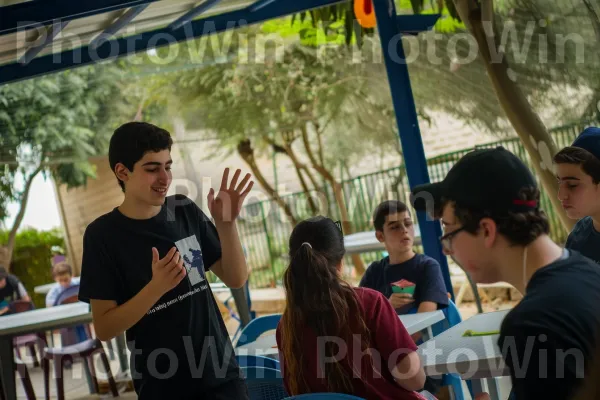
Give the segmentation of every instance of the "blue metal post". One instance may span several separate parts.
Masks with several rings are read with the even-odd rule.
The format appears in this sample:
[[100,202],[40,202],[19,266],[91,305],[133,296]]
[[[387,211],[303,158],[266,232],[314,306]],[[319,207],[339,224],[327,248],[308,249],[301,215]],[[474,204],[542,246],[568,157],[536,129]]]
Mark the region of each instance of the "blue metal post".
[[[395,5],[393,0],[373,0],[377,23],[377,29],[379,33],[399,132],[408,179],[411,187],[430,181],[427,166],[410,80],[405,54],[400,36],[404,28],[398,24],[407,16],[399,18],[396,13]],[[436,259],[440,264],[447,290],[454,300],[454,296],[447,260],[443,253],[439,237],[441,233],[441,227],[438,221],[429,221],[424,211],[417,214],[424,250],[426,254]],[[418,19],[422,16],[413,16],[412,18]]]

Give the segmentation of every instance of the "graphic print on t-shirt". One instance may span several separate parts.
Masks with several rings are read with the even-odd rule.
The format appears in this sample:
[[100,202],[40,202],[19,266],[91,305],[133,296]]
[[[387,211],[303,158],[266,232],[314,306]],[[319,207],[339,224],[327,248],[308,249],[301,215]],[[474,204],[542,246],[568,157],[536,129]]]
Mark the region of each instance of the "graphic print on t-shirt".
[[195,235],[193,235],[175,242],[178,249],[184,260],[184,264],[186,268],[188,277],[192,286],[205,281],[204,264],[200,245]]

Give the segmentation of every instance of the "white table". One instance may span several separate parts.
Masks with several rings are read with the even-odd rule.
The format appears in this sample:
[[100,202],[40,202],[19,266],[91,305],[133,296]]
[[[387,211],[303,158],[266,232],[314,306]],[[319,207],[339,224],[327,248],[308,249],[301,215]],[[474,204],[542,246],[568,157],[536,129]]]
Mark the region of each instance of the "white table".
[[444,320],[445,316],[441,309],[436,311],[403,315],[398,316],[410,335],[418,332],[425,331],[421,340],[426,341],[433,337],[432,329],[431,327],[436,323]]
[[[344,236],[344,244],[347,254],[354,254],[375,251],[385,251],[385,246],[377,240],[375,231],[365,231]],[[415,226],[415,232],[414,245],[420,245],[421,243],[420,232],[416,223]]]
[[[4,400],[16,400],[15,369],[13,354],[13,337],[32,333],[48,331],[75,326],[92,322],[92,315],[89,305],[82,302],[67,304],[48,308],[44,308],[0,317],[0,377],[4,391]],[[122,335],[117,341],[122,371],[128,371],[128,365],[124,347],[125,341]]]
[[[465,330],[471,330],[480,332],[499,331],[504,318],[510,310],[504,310],[475,315],[424,343],[420,346],[418,352],[421,358],[426,375],[433,376],[451,373],[460,375],[462,379],[472,380],[475,392],[488,391],[492,399],[499,399],[499,390],[495,379],[490,378],[510,375],[509,370],[504,363],[500,349],[497,345],[499,334],[475,337],[463,337]],[[483,386],[487,383],[487,389]]]
[[50,283],[34,287],[34,292],[40,294],[46,294],[57,284],[54,282],[52,283]]
[[[418,332],[426,330],[429,337],[432,337],[431,330],[431,326],[440,321],[442,321],[445,317],[442,310],[424,313],[405,315],[400,315],[399,317],[407,331],[411,335]],[[275,334],[260,336],[256,341],[237,347],[235,350],[237,355],[252,355],[273,356],[278,355],[278,351]]]

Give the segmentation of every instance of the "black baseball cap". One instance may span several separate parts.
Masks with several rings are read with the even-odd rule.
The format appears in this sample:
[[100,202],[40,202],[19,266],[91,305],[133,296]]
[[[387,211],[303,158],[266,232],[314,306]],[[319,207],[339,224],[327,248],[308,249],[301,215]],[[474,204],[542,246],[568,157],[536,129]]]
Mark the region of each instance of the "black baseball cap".
[[589,127],[584,130],[581,133],[575,140],[572,145],[572,147],[577,147],[586,150],[592,154],[597,158],[600,159],[600,128],[596,127]]
[[478,149],[466,154],[452,167],[443,181],[436,183],[419,185],[411,190],[411,202],[417,211],[433,211],[440,205],[443,198],[456,202],[462,206],[482,211],[486,210],[502,214],[509,212],[524,212],[538,208],[538,201],[524,201],[519,196],[522,188],[538,188],[535,178],[527,166],[516,156],[501,146],[491,149]]

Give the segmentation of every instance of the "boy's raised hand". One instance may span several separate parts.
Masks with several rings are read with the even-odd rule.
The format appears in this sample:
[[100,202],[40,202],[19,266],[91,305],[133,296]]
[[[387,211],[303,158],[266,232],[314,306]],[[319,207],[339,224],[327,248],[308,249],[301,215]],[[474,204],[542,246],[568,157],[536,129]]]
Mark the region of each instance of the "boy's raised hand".
[[152,279],[151,283],[161,296],[178,285],[185,276],[187,272],[185,267],[183,264],[183,257],[181,257],[176,247],[172,247],[165,257],[161,259],[157,249],[153,247],[152,250]]
[[251,175],[247,173],[242,181],[238,184],[238,180],[241,173],[241,169],[237,169],[230,184],[228,186],[229,168],[225,168],[219,192],[216,196],[212,187],[208,195],[208,206],[211,213],[216,222],[233,222],[238,217],[245,199],[253,186],[254,182],[250,181]]

